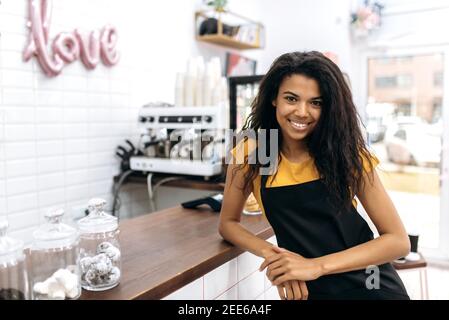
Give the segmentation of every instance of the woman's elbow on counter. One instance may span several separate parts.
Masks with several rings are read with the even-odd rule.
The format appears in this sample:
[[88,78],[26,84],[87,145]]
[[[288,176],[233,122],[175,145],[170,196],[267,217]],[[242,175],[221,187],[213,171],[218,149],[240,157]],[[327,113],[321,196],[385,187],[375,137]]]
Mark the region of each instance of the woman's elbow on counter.
[[411,249],[411,244],[408,235],[404,235],[406,236],[401,236],[399,240],[397,241],[397,245],[399,249],[400,257],[404,257],[408,255],[409,254]]

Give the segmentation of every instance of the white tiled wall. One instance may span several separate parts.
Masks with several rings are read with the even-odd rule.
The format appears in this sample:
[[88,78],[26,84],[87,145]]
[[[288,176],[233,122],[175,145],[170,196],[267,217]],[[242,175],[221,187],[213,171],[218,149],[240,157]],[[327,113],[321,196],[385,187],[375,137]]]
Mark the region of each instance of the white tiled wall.
[[[264,272],[259,272],[258,268],[264,260],[250,253],[246,252],[237,257],[171,294],[162,299],[167,300],[175,300],[179,299],[192,300],[274,300],[280,299],[277,289],[271,285]],[[274,244],[278,244],[274,236],[267,240]]]
[[[184,70],[188,57],[201,54],[207,59],[216,55],[224,57],[226,50],[214,46],[198,44],[194,39],[193,26],[194,9],[203,2],[199,0],[152,1],[142,0],[125,1],[121,0],[54,0],[53,5],[50,39],[60,32],[73,30],[79,28],[84,31],[99,29],[109,22],[117,27],[119,39],[118,44],[121,59],[117,66],[109,68],[100,63],[95,70],[87,71],[80,61],[76,61],[65,67],[61,74],[54,78],[46,77],[35,59],[25,63],[22,59],[22,52],[28,40],[28,31],[26,27],[28,0],[1,0],[0,8],[0,217],[8,217],[13,235],[29,242],[32,229],[42,222],[42,214],[52,207],[65,207],[69,219],[80,215],[88,199],[92,197],[103,197],[110,201],[112,177],[119,169],[118,159],[114,157],[114,148],[126,139],[137,141],[137,113],[140,106],[151,101],[173,101],[175,73]],[[129,185],[123,190],[121,216],[126,217],[149,212],[149,207],[144,186]],[[242,14],[252,9],[254,19],[254,5],[247,2],[243,6]],[[176,16],[176,23],[170,20]],[[234,7],[239,11],[237,2]]]

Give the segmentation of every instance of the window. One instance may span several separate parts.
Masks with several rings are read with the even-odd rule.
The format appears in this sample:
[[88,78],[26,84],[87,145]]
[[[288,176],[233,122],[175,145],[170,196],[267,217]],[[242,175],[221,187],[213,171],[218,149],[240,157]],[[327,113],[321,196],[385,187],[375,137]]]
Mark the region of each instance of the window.
[[443,83],[443,73],[442,71],[438,71],[434,73],[434,76],[433,83],[435,87],[442,87]]
[[397,103],[396,114],[399,115],[406,116],[410,116],[411,114],[411,103],[409,102],[400,102],[402,103]]
[[405,87],[407,88],[412,86],[413,80],[412,76],[409,74],[403,74],[397,76],[397,85],[400,87]]
[[381,76],[375,78],[376,87],[379,88],[387,88],[396,87],[397,83],[397,81],[396,76]]

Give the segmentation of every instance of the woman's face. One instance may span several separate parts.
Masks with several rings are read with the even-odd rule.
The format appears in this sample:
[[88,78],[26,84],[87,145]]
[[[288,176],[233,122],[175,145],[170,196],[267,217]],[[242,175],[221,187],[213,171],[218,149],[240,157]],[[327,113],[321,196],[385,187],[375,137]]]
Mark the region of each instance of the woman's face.
[[316,126],[321,114],[322,100],[320,93],[318,82],[311,78],[298,74],[294,74],[284,78],[280,86],[276,99],[272,102],[276,110],[276,117],[281,129],[283,137],[286,142],[301,141],[311,133]]

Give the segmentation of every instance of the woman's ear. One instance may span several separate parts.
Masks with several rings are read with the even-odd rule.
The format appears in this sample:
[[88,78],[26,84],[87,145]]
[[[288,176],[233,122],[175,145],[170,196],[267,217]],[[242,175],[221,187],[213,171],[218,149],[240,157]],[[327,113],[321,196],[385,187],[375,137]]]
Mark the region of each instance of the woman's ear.
[[275,107],[276,107],[276,102],[274,99],[272,102],[272,106]]

